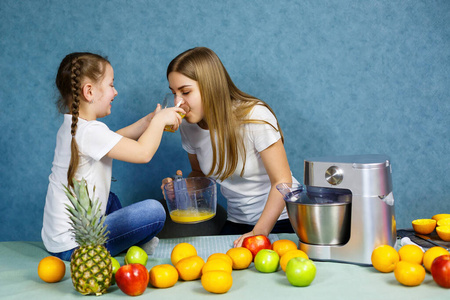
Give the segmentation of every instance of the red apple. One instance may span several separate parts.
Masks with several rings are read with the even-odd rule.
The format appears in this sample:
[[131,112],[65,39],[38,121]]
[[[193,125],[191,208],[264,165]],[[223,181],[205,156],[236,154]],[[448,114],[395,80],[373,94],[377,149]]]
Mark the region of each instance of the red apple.
[[252,254],[253,258],[253,261],[258,252],[263,249],[271,249],[271,243],[269,239],[264,235],[256,235],[254,236],[246,237],[243,242],[242,246],[250,250]]
[[436,283],[442,287],[446,288],[450,288],[450,255],[441,255],[434,260],[431,266],[431,273],[433,278]]
[[131,264],[125,265],[119,268],[115,274],[115,278],[117,286],[126,294],[132,296],[137,296],[143,294],[146,289],[148,285],[149,279],[149,274],[145,266],[136,262],[135,264]]

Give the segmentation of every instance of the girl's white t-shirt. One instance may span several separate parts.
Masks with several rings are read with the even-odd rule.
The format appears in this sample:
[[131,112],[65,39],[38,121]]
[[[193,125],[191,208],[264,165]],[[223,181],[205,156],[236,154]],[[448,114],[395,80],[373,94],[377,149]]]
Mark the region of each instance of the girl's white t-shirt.
[[[45,203],[43,221],[43,227],[41,233],[42,240],[47,250],[56,253],[66,251],[74,248],[78,246],[71,231],[70,220],[67,214],[66,205],[71,205],[64,192],[63,184],[67,186],[67,173],[71,155],[71,133],[72,115],[65,114],[63,123],[58,131],[52,171],[49,177],[49,184]],[[112,159],[105,156],[119,141],[123,137],[109,129],[104,123],[97,121],[89,121],[79,118],[77,125],[76,139],[79,149],[79,165],[75,177],[79,180],[84,177],[88,184],[89,195],[92,197],[93,193],[93,188],[95,185],[95,198],[99,198],[102,212],[105,212],[111,184],[112,166]]]
[[[266,203],[271,186],[270,180],[260,155],[260,152],[266,149],[281,138],[280,133],[268,124],[252,123],[243,124],[244,136],[244,143],[246,150],[246,159],[244,172],[242,178],[240,175],[243,164],[242,158],[240,158],[234,174],[223,181],[217,181],[221,187],[221,193],[227,200],[228,220],[237,223],[255,225],[261,215]],[[197,124],[193,124],[183,121],[180,127],[183,148],[189,153],[196,155],[201,169],[204,174],[208,174],[211,168],[213,158],[210,131],[200,128]],[[265,120],[277,128],[277,122],[275,116],[265,107],[261,105],[256,105],[247,119]],[[285,208],[278,219],[280,220],[289,218]],[[217,180],[217,176],[212,175],[211,178]],[[293,176],[292,182],[298,182]]]

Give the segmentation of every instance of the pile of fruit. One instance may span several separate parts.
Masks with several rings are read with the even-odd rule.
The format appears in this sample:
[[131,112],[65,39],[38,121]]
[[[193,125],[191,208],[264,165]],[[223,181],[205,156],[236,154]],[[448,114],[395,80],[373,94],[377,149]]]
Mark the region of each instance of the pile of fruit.
[[[423,282],[427,271],[431,274],[435,282],[439,285],[446,288],[450,288],[450,252],[443,247],[435,246],[429,249],[424,252],[421,247],[414,245],[404,245],[397,252],[391,245],[381,245],[374,249],[371,259],[374,268],[381,272],[386,273],[393,272],[397,281],[406,286],[418,286]],[[438,214],[429,219],[420,219],[412,221],[413,229],[420,234],[431,234],[435,229],[441,239],[445,241],[450,241],[450,214]]]
[[[266,236],[260,235],[244,238],[243,247],[229,249],[226,253],[215,253],[209,256],[206,262],[198,255],[194,246],[188,243],[181,243],[175,246],[171,253],[171,264],[163,264],[154,266],[149,272],[146,268],[148,257],[147,253],[139,247],[133,246],[128,249],[123,267],[103,246],[107,240],[107,233],[100,207],[94,193],[90,198],[87,183],[83,178],[80,182],[74,179],[72,187],[64,186],[65,193],[71,204],[66,206],[71,221],[71,225],[76,241],[80,247],[73,252],[70,264],[72,282],[76,290],[84,295],[92,294],[99,295],[104,294],[112,284],[116,284],[127,295],[136,296],[144,293],[150,283],[154,288],[169,288],[176,284],[177,280],[190,281],[200,279],[202,285],[206,291],[219,294],[228,292],[232,285],[232,270],[246,269],[254,261],[255,267],[258,271],[268,273],[277,271],[280,265],[290,283],[295,286],[307,286],[315,279],[316,269],[314,264],[303,251],[297,249],[296,244],[289,240],[279,240],[272,244]],[[38,274],[41,279],[47,282],[58,282],[65,276],[65,263],[57,257],[46,257],[38,264]]]
[[[122,267],[115,258],[111,257],[112,271],[112,284],[117,284],[121,291],[130,296],[142,295],[149,286],[156,288],[169,288],[175,285],[179,280],[186,281],[199,280],[206,291],[217,294],[226,293],[233,285],[232,271],[237,270],[247,269],[253,261],[256,270],[263,273],[277,272],[281,268],[286,275],[287,280],[294,286],[309,286],[316,276],[316,266],[308,257],[306,253],[298,249],[296,244],[289,240],[277,240],[272,244],[266,236],[256,235],[245,239],[242,247],[231,248],[225,253],[213,253],[205,261],[199,256],[194,246],[188,243],[179,243],[171,251],[171,264],[159,264],[147,271],[146,267],[148,256],[144,250],[136,246],[131,247],[127,252],[125,258],[125,263]],[[62,279],[65,273],[65,263],[56,257],[47,257],[42,260],[38,267],[38,274],[45,282],[56,282]]]
[[[220,294],[228,292],[232,286],[233,282],[232,271],[237,270],[247,269],[253,261],[256,269],[260,272],[269,273],[278,271],[280,264],[290,283],[295,286],[307,286],[312,282],[315,276],[316,269],[314,264],[303,251],[297,249],[296,244],[289,240],[279,240],[271,244],[268,238],[262,235],[257,235],[245,239],[242,247],[232,248],[225,253],[213,253],[205,260],[199,256],[195,247],[188,243],[179,243],[171,250],[171,264],[160,264],[153,267],[147,272],[145,268],[147,257],[144,251],[136,247],[131,247],[124,260],[130,264],[120,267],[115,273],[115,279],[118,286],[124,293],[135,296],[142,294],[149,285],[155,288],[169,288],[173,286],[179,281],[191,281],[200,280],[201,284],[206,291],[213,293]],[[143,275],[133,279],[132,273]],[[130,255],[134,252],[139,254]]]
[[[148,257],[144,250],[136,246],[130,247],[125,257],[125,263],[122,267],[117,260],[111,256],[103,245],[107,239],[107,234],[95,195],[91,199],[87,192],[87,185],[84,179],[79,182],[74,180],[74,187],[70,189],[66,187],[65,191],[72,205],[67,207],[76,241],[80,246],[73,254],[70,264],[72,281],[76,290],[82,294],[91,294],[100,295],[106,292],[111,284],[115,284],[127,295],[135,296],[143,294],[149,285],[155,288],[169,288],[175,285],[179,280],[186,281],[200,280],[204,289],[209,292],[219,294],[229,291],[233,283],[232,271],[248,268],[253,261],[256,270],[265,273],[277,272],[281,267],[291,285],[303,287],[310,285],[316,276],[316,267],[313,261],[309,259],[306,253],[298,249],[296,243],[289,240],[278,240],[272,244],[266,236],[258,235],[245,238],[242,247],[232,248],[225,253],[214,253],[209,256],[206,262],[199,256],[194,246],[188,243],[177,244],[171,251],[171,264],[159,264],[147,270],[146,266]],[[415,245],[405,245],[397,251],[389,245],[382,245],[374,249],[371,257],[374,268],[381,272],[387,273],[393,271],[396,279],[402,284],[408,286],[416,286],[421,284],[425,277],[426,271],[430,272],[435,282],[443,287],[450,288],[450,253],[443,247],[432,247],[424,253],[421,248]],[[430,219],[413,220],[412,224],[417,233],[428,234],[435,230],[443,241],[450,241],[450,214],[439,214]],[[44,282],[58,282],[64,277],[66,269],[65,263],[57,257],[46,257],[38,264],[38,275]]]
[[430,234],[435,230],[440,239],[444,241],[450,241],[450,214],[438,214],[429,219],[419,219],[412,221],[413,228],[417,233],[422,234]]

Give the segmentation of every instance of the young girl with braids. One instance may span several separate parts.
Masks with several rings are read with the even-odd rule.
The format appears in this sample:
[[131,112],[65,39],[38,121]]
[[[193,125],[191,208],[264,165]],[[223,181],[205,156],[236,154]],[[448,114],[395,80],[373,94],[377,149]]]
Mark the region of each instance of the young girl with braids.
[[77,245],[70,230],[69,220],[65,206],[69,202],[63,190],[63,185],[73,185],[72,178],[79,180],[85,177],[91,196],[95,185],[95,196],[99,198],[102,212],[106,214],[105,223],[109,232],[106,247],[113,256],[134,245],[138,245],[150,252],[156,247],[158,240],[155,236],[163,227],[166,216],[163,206],[157,200],[144,200],[122,208],[120,201],[110,190],[113,159],[135,163],[148,163],[158,149],[165,125],[172,125],[176,130],[181,122],[181,117],[177,112],[185,113],[181,108],[170,108],[162,110],[159,104],[154,111],[136,122],[115,132],[110,130],[105,124],[97,120],[110,114],[113,100],[118,95],[114,85],[114,74],[112,66],[106,58],[90,53],[71,53],[62,60],[56,78],[56,85],[60,93],[60,97],[57,103],[60,111],[64,113],[64,120],[58,132],[55,152],[44,209],[42,239],[47,250],[52,254],[64,260],[68,260]]
[[[241,234],[234,244],[240,246],[244,238],[251,235],[285,232],[293,232],[286,212],[284,200],[276,188],[277,183],[288,182],[297,182],[290,170],[283,143],[283,136],[274,112],[266,103],[239,90],[234,84],[217,55],[209,48],[199,47],[185,51],[172,60],[167,69],[167,76],[170,88],[174,94],[182,96],[189,110],[180,128],[183,148],[187,151],[192,170],[189,176],[206,176],[214,178],[221,186],[221,192],[227,200],[227,220],[221,234]],[[171,180],[166,177],[163,184]]]

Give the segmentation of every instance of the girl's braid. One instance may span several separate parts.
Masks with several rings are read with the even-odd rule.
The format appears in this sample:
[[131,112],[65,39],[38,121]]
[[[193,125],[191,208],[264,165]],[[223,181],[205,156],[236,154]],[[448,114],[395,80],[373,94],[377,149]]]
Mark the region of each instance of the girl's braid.
[[72,99],[71,112],[72,116],[71,133],[72,137],[71,146],[71,158],[68,171],[67,177],[69,186],[73,186],[73,179],[75,175],[76,171],[78,167],[79,159],[78,146],[75,138],[77,127],[79,112],[80,99],[79,97],[81,93],[80,70],[81,67],[77,56],[71,60],[71,77]]
[[72,117],[71,136],[75,136],[76,132],[79,113],[79,107],[80,101],[79,97],[81,92],[81,85],[79,77],[80,73],[80,65],[78,61],[78,57],[76,57],[72,60],[71,75],[72,98],[72,104],[71,109]]

